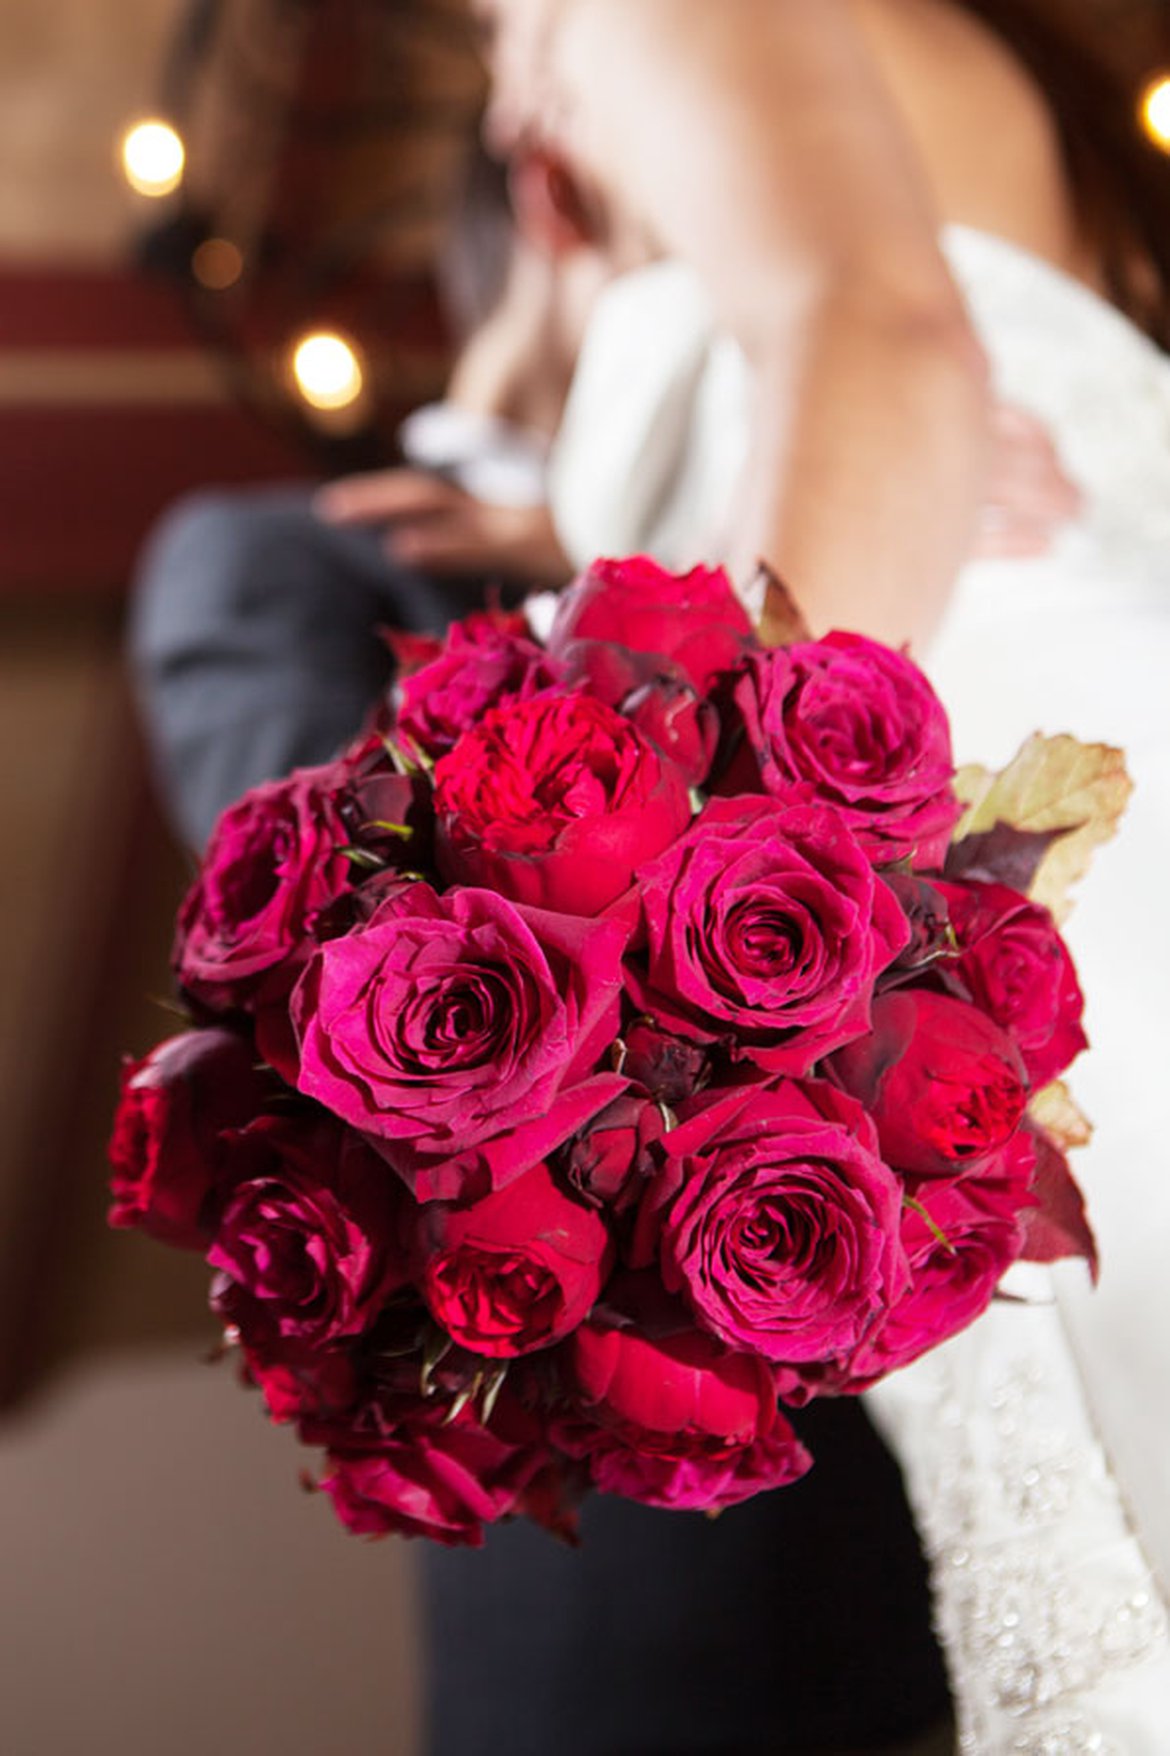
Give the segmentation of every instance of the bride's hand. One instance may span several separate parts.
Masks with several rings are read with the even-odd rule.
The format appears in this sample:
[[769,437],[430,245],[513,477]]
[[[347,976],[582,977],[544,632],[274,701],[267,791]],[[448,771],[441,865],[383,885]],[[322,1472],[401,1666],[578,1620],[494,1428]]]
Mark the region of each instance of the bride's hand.
[[1066,526],[1078,516],[1083,502],[1079,490],[1066,474],[1044,423],[1027,411],[1002,403],[992,411],[991,434],[993,448],[990,478],[981,509],[973,559],[1029,558],[1047,554]]
[[431,573],[500,575],[537,585],[562,585],[573,570],[559,543],[547,506],[501,506],[482,501],[441,477],[413,469],[396,468],[343,478],[321,489],[313,501],[316,514],[330,524],[381,526],[385,550],[394,560]]

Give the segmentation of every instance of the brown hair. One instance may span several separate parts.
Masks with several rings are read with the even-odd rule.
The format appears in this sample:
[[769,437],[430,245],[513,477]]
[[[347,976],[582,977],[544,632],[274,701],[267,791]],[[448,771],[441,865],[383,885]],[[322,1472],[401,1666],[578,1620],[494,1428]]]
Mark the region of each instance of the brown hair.
[[982,21],[1007,44],[1045,92],[1055,119],[1082,222],[1100,253],[1108,292],[1115,303],[1164,347],[1170,348],[1170,159],[1147,139],[1138,122],[1136,94],[1109,68],[1076,25],[1033,0],[959,0],[967,12]]

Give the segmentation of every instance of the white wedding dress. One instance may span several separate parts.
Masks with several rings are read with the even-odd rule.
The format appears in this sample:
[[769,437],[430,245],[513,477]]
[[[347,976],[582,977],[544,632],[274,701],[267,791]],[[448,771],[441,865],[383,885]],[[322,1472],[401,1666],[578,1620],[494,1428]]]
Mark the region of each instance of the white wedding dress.
[[[1093,1291],[1081,1263],[1030,1272],[1021,1302],[997,1303],[971,1330],[871,1393],[869,1406],[900,1458],[933,1572],[937,1622],[951,1669],[963,1752],[987,1756],[1161,1756],[1170,1750],[1170,1150],[1163,1093],[1170,1085],[1170,361],[1094,293],[1016,248],[965,228],[949,228],[943,243],[990,360],[998,396],[1041,416],[1085,498],[1083,515],[1044,560],[971,564],[962,575],[941,634],[924,660],[951,714],[957,758],[1000,766],[1035,729],[1125,746],[1137,791],[1118,841],[1098,855],[1067,928],[1085,987],[1092,1051],[1072,1070],[1072,1090],[1097,1125],[1094,1143],[1075,1158],[1102,1250],[1101,1285]],[[701,287],[683,266],[666,262],[623,278],[604,295],[586,342],[551,466],[552,503],[562,537],[574,558],[648,550],[677,567],[719,558],[749,428],[751,384],[740,352],[715,332]]]

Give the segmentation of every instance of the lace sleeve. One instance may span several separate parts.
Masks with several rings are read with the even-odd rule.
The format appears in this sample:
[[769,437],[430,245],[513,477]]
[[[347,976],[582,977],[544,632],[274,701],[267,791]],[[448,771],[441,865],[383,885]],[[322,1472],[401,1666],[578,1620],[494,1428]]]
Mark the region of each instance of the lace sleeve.
[[900,1460],[932,1572],[936,1622],[951,1674],[963,1756],[1164,1756],[1170,1748],[1170,1653],[1166,1609],[1088,1416],[1058,1307],[1052,1298],[1041,1304],[998,1303],[967,1333],[869,1393],[869,1408]]

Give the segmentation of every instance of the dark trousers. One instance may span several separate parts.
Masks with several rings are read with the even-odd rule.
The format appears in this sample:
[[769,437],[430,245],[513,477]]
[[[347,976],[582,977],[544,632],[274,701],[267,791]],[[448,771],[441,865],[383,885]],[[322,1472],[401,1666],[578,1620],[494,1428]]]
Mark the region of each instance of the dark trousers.
[[[483,1552],[422,1549],[431,1756],[758,1756],[773,1752],[878,1748],[921,1731],[946,1711],[941,1660],[930,1631],[925,1572],[896,1468],[855,1402],[814,1406],[798,1423],[817,1460],[805,1481],[709,1520],[598,1498],[585,1509],[583,1548],[572,1552],[523,1523],[491,1531]],[[372,532],[330,530],[313,519],[303,494],[278,490],[241,496],[204,496],[180,506],[161,526],[144,557],[132,628],[132,649],[141,699],[165,795],[182,834],[199,846],[222,807],[253,783],[328,757],[354,732],[392,668],[378,625],[438,629],[480,600],[479,584],[440,582],[391,565]]]

